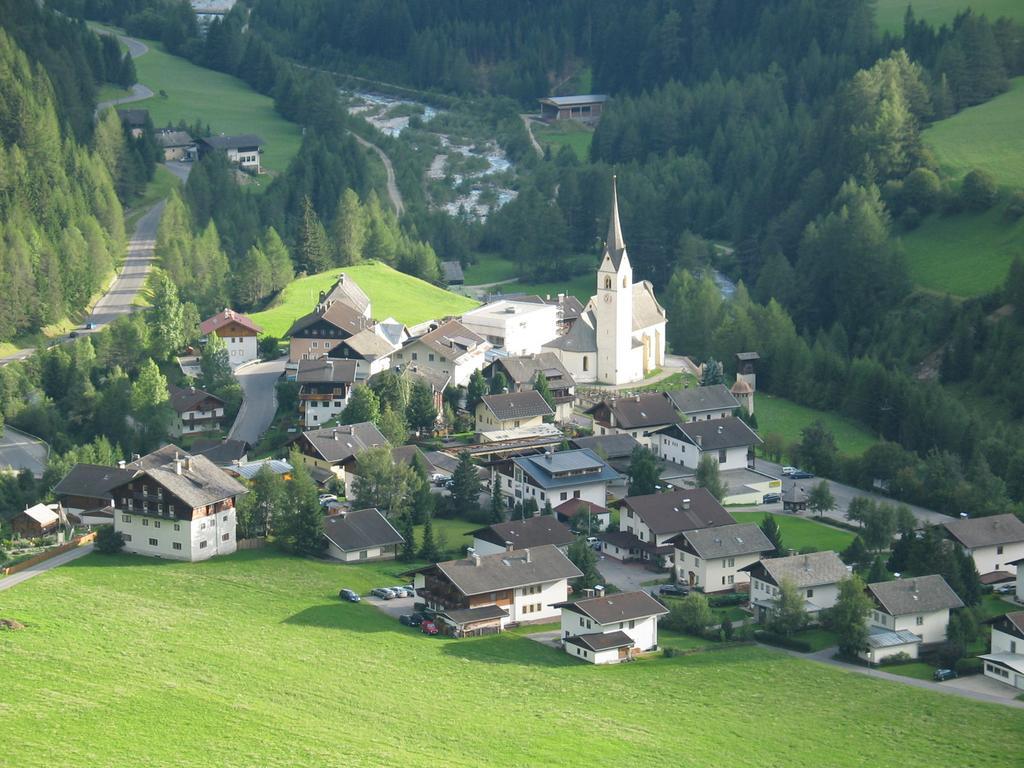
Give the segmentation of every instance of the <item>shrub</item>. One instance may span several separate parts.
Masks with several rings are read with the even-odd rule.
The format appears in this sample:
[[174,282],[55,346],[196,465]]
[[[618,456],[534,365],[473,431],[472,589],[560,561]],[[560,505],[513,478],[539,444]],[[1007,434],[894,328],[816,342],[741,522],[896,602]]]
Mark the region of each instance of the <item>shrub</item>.
[[904,652],[901,652],[884,658],[879,662],[879,666],[897,665],[913,661],[908,653]]
[[804,653],[809,653],[813,650],[811,646],[808,642],[795,638],[788,638],[780,634],[767,630],[756,630],[753,637],[759,642],[766,644],[798,651]]
[[941,182],[938,176],[932,171],[926,168],[917,168],[904,179],[902,191],[902,199],[907,211],[914,209],[926,215],[936,209],[940,201],[942,190]]
[[743,604],[746,600],[746,595],[739,593],[731,593],[722,595],[714,595],[707,598],[709,606],[714,608],[721,607],[729,607]]
[[907,207],[899,217],[899,221],[902,228],[907,231],[911,231],[915,229],[920,225],[922,218],[920,211],[916,208],[912,207]]
[[998,194],[998,188],[994,176],[984,171],[975,168],[965,176],[960,192],[961,200],[967,209],[978,211],[988,210],[994,203]]
[[116,554],[125,546],[125,540],[123,534],[114,530],[113,526],[109,525],[99,527],[95,541],[95,551],[102,554]]
[[663,650],[663,656],[666,658],[674,658],[677,654],[677,649],[670,647],[665,647]]
[[1008,221],[1015,221],[1024,216],[1024,190],[1017,190],[1011,194],[1009,201],[1004,213],[1005,217]]
[[981,674],[983,670],[983,663],[981,659],[973,657],[971,658],[962,658],[955,663],[954,669],[959,676]]

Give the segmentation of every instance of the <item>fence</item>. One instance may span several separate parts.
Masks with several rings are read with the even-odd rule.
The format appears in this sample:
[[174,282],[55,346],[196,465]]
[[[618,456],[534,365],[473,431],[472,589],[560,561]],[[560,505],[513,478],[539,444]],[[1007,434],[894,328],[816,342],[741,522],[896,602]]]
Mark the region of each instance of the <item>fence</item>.
[[267,543],[265,538],[250,538],[246,539],[241,539],[237,540],[237,550],[251,550],[263,548]]
[[0,569],[0,575],[6,576],[19,572],[39,563],[88,543],[93,542],[96,536],[95,531],[75,538],[66,544],[52,548],[30,559],[9,567]]

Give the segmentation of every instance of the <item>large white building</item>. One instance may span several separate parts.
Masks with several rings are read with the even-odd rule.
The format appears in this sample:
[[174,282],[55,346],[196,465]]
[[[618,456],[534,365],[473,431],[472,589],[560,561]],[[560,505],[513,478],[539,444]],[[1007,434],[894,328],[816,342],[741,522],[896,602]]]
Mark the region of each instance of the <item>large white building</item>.
[[590,299],[584,312],[565,335],[544,344],[544,350],[554,352],[578,382],[598,382],[617,385],[642,380],[646,374],[664,365],[666,313],[655,297],[650,281],[633,282],[633,274],[622,234],[619,217],[616,182],[613,177],[613,200],[607,241],[597,275],[597,293]]
[[461,322],[466,328],[487,339],[494,347],[504,349],[507,354],[512,356],[538,354],[545,343],[554,339],[558,334],[558,305],[501,299],[472,310],[462,315]]
[[465,387],[474,371],[483,369],[487,362],[487,354],[492,348],[492,344],[483,337],[467,328],[460,321],[450,320],[420,336],[410,339],[403,348],[393,353],[392,360],[398,366],[414,365],[421,371],[428,372],[432,375],[448,377],[453,385]]

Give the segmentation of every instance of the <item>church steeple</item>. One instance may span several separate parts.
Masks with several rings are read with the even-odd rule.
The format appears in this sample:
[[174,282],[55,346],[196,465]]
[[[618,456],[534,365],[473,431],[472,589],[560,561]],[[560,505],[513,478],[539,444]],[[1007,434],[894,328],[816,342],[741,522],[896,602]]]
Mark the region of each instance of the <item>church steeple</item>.
[[605,253],[611,261],[613,269],[618,272],[624,258],[628,265],[628,258],[621,228],[618,206],[617,189],[617,177],[613,175],[612,184],[612,203],[607,240],[605,246]]

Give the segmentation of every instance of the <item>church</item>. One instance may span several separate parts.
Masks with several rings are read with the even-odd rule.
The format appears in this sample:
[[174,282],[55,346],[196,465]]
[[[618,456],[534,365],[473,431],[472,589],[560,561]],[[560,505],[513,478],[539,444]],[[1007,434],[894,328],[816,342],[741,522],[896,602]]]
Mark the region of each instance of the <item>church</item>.
[[612,207],[607,240],[597,274],[597,292],[589,301],[583,312],[564,334],[544,345],[543,350],[553,352],[579,383],[593,382],[616,385],[642,381],[646,374],[663,366],[665,353],[666,312],[655,297],[653,287],[649,281],[633,282],[632,270],[624,242],[619,218],[616,181],[613,176]]

